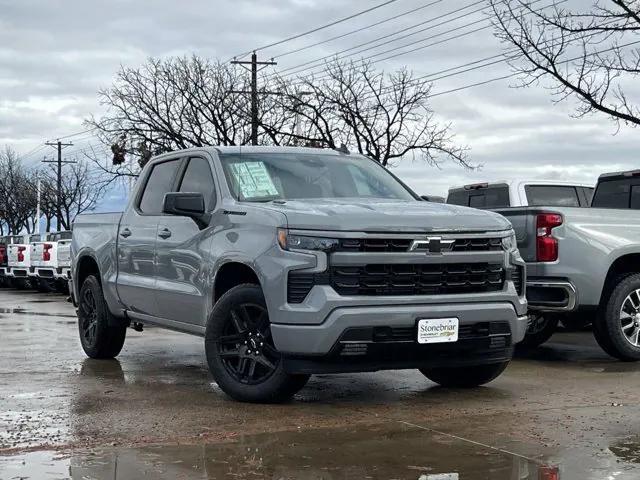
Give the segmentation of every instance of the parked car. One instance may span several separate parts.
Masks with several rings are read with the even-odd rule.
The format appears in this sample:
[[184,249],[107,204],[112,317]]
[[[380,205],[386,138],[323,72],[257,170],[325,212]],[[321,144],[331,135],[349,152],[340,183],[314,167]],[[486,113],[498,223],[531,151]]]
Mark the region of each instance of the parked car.
[[72,286],[82,347],[90,358],[115,358],[123,346],[128,324],[139,330],[145,323],[203,336],[209,369],[222,390],[237,400],[265,402],[285,400],[305,385],[310,374],[416,368],[437,384],[463,388],[487,383],[497,377],[510,362],[514,345],[522,340],[528,323],[523,287],[525,271],[510,224],[499,214],[424,201],[374,160],[344,152],[308,148],[220,147],[185,150],[155,157],[145,167],[124,213],[78,215],[74,223],[72,246]]
[[592,185],[577,183],[540,180],[530,180],[528,181],[502,181],[468,184],[463,186],[450,188],[448,194],[446,203],[484,209],[532,206],[561,206],[588,207],[594,190]]
[[26,234],[24,235],[15,235],[11,236],[11,242],[8,246],[8,255],[7,276],[10,280],[11,285],[15,288],[24,289],[31,287],[29,275],[30,271],[30,235]]
[[[555,206],[588,207],[593,193],[593,186],[581,183],[563,182],[540,180],[529,180],[525,181],[503,181],[469,184],[459,187],[453,187],[448,191],[447,203],[483,209],[496,209],[512,207],[543,206]],[[556,330],[558,322],[557,316],[548,312],[544,313],[534,309],[530,305],[530,324],[521,346],[528,347],[538,346],[547,341]]]
[[559,318],[570,322],[580,318],[592,321],[595,338],[605,351],[614,357],[627,361],[640,360],[640,214],[636,210],[640,209],[640,171],[607,173],[599,178],[590,208],[552,207],[547,206],[503,209],[496,210],[510,220],[515,230],[519,247],[528,269],[527,294],[530,308],[544,312],[545,321],[552,324],[545,326],[545,335],[540,336],[540,344],[550,336]]
[[40,291],[46,292],[56,290],[62,293],[68,293],[68,280],[70,264],[70,252],[71,232],[64,231],[60,232],[53,232],[45,234],[42,239],[31,243],[31,273],[35,277],[33,282]]
[[2,236],[0,239],[0,287],[4,287],[8,286],[9,281],[7,275],[6,277],[8,262],[8,256],[7,247],[10,240],[10,236]]

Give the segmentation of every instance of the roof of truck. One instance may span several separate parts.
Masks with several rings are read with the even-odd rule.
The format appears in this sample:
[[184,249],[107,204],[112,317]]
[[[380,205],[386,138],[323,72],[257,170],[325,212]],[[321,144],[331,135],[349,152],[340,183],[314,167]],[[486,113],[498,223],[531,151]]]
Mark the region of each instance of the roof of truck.
[[611,172],[602,174],[599,176],[599,180],[602,179],[610,179],[613,177],[627,177],[640,176],[640,170],[636,169],[637,170],[632,170],[615,172]]
[[297,147],[269,146],[208,146],[204,147],[197,147],[169,152],[156,156],[154,159],[171,155],[174,156],[178,153],[200,152],[205,151],[214,152],[224,154],[234,154],[245,153],[249,154],[256,153],[274,153],[278,154],[291,153],[318,154],[338,156],[357,152],[351,152],[347,153],[339,150],[327,148]]
[[565,186],[572,186],[592,188],[594,187],[594,185],[585,183],[575,182],[569,182],[549,180],[532,179],[534,180],[500,180],[488,182],[478,182],[457,186],[450,187],[449,191],[468,188],[469,187],[482,185],[487,187],[501,185],[513,186],[528,185],[542,185]]

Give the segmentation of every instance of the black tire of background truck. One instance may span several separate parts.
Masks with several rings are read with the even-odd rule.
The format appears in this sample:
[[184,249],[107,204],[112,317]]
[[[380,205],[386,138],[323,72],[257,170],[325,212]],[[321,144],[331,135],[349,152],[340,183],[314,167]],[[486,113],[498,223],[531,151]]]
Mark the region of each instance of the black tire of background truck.
[[21,278],[13,278],[12,281],[12,287],[19,290],[25,290],[29,288],[30,286],[28,280]]
[[[283,363],[280,358],[275,364],[275,369],[265,378],[258,383],[251,384],[243,383],[232,375],[223,361],[222,353],[224,348],[218,340],[224,336],[229,336],[229,329],[233,324],[232,312],[244,305],[256,305],[266,310],[266,304],[262,290],[259,286],[252,284],[242,284],[227,291],[216,303],[207,323],[205,338],[205,346],[206,356],[210,371],[218,385],[226,394],[237,401],[257,403],[277,403],[287,401],[307,383],[310,375],[294,375],[286,373],[283,368]],[[243,324],[239,330],[244,331],[256,328]],[[245,349],[242,339],[240,349]],[[270,340],[271,350],[276,351]],[[270,322],[267,316],[267,329]]]
[[41,293],[48,293],[53,291],[53,286],[52,281],[45,280],[41,279],[37,280],[32,280],[32,283],[34,283],[37,290]]
[[625,336],[622,330],[622,325],[620,317],[620,313],[623,303],[629,294],[640,289],[640,274],[624,275],[616,281],[615,286],[608,298],[604,300],[603,304],[596,320],[593,325],[594,336],[599,344],[608,355],[623,361],[636,361],[640,360],[640,347],[632,345]]
[[[118,325],[114,322],[109,322],[112,318],[105,301],[101,285],[95,276],[91,275],[85,279],[79,293],[77,315],[78,313],[78,327],[82,348],[88,357],[96,359],[108,359],[116,357],[122,349],[126,335],[126,326]],[[88,323],[93,323],[93,335],[85,335],[85,328]],[[93,304],[89,298],[93,297]]]
[[499,376],[505,370],[509,363],[508,361],[495,364],[479,365],[474,366],[454,367],[422,368],[418,370],[427,378],[443,387],[452,388],[470,388],[479,386],[490,382]]
[[523,340],[516,346],[520,348],[535,348],[547,342],[557,330],[559,320],[557,316],[549,313],[539,314],[534,313],[532,314],[540,318],[539,323],[533,323],[537,319],[532,318],[532,322],[527,331]]
[[63,279],[64,280],[59,279],[55,281],[55,290],[59,293],[64,295],[68,295],[70,294],[69,283],[68,281]]

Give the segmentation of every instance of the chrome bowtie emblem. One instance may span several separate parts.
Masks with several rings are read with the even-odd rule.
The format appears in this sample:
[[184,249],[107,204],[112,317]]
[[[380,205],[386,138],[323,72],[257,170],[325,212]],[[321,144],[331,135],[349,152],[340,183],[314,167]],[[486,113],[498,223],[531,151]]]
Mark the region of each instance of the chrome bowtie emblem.
[[444,240],[440,237],[428,237],[424,240],[414,240],[410,246],[408,251],[424,251],[431,254],[437,254],[452,250],[455,240],[451,239],[446,239]]

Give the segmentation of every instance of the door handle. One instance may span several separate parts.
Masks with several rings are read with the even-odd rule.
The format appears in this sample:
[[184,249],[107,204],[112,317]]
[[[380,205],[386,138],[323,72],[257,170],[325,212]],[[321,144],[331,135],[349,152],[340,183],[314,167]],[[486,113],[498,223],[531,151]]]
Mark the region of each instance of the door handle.
[[126,228],[124,228],[120,233],[121,236],[125,238],[130,237],[132,233],[130,229]]
[[172,234],[170,230],[166,228],[163,228],[158,234],[158,236],[164,239],[169,238]]

